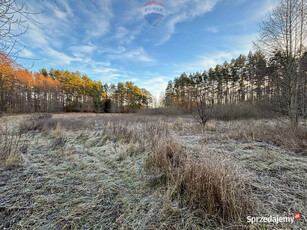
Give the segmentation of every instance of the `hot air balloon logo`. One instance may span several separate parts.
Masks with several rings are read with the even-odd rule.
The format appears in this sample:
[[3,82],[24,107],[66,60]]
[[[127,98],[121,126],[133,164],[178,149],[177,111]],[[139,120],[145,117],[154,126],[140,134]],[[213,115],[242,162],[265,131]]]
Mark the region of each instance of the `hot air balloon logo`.
[[161,21],[165,15],[165,9],[162,3],[161,3],[157,1],[148,1],[144,6],[142,12],[143,10],[143,15],[147,22],[154,27],[158,25]]

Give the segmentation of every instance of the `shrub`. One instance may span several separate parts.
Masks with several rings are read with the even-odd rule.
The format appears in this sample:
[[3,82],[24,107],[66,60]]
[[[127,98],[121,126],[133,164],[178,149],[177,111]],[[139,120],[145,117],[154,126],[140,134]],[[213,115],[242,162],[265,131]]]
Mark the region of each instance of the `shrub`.
[[21,142],[21,137],[19,134],[9,131],[7,127],[5,127],[4,130],[0,130],[0,167],[16,166],[21,165],[24,163],[24,159],[20,149],[22,147],[25,149],[25,146],[22,146]]
[[248,212],[252,210],[251,204],[253,203],[251,199],[251,191],[249,187],[247,179],[243,179],[241,170],[229,160],[215,155],[204,154],[204,158],[199,162],[192,161],[191,159],[185,163],[183,177],[181,182],[186,199],[193,205],[202,209],[212,215],[218,215],[224,220],[232,222],[241,222]]
[[31,118],[37,120],[50,119],[52,118],[52,114],[46,113],[36,113],[38,114],[33,114],[32,113]]
[[20,133],[26,133],[30,131],[41,131],[44,129],[55,129],[57,125],[57,121],[53,119],[52,118],[52,114],[47,114],[41,113],[43,114],[33,114],[31,115],[22,122],[19,126]]
[[195,207],[204,210],[208,215],[217,216],[224,221],[229,221],[234,223],[241,222],[244,217],[255,209],[252,205],[252,192],[249,185],[249,180],[242,170],[228,159],[216,155],[203,152],[198,156],[189,152],[182,146],[172,138],[161,138],[159,145],[155,148],[146,165],[147,168],[154,166],[160,169],[162,172],[176,187],[175,191],[188,202]]
[[231,104],[224,104],[216,105],[213,107],[212,116],[213,119],[229,121],[232,120],[253,119],[270,118],[274,118],[276,114],[257,104],[257,105],[247,102],[243,102],[245,103]]

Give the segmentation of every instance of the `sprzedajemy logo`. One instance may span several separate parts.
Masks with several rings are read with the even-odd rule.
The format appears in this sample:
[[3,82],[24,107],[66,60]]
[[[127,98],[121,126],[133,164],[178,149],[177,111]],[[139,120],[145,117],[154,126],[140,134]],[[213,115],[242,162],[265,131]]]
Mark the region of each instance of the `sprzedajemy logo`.
[[269,217],[262,216],[256,217],[248,216],[247,218],[247,222],[252,224],[257,223],[276,223],[274,224],[283,223],[289,223],[293,224],[295,220],[299,220],[301,218],[301,214],[298,212],[296,212],[293,216],[293,217],[278,216],[267,216]]

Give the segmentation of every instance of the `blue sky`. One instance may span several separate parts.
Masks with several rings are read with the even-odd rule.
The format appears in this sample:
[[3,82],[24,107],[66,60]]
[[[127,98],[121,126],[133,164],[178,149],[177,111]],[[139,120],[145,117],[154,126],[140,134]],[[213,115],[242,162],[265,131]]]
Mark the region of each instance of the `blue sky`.
[[236,57],[241,53],[246,54],[252,49],[252,41],[256,38],[259,24],[274,4],[274,0],[161,0],[166,10],[166,15],[157,27],[152,27],[144,18],[142,14],[142,7],[148,1],[138,0],[93,0],[89,1],[77,0],[58,0],[58,6],[51,3],[53,1],[27,0],[26,3],[30,11],[42,13],[31,16],[38,22],[40,26],[30,25],[30,29],[21,39],[26,46],[20,56],[28,59],[18,59],[19,62],[32,71],[37,71],[42,68],[50,69],[51,67],[73,71],[77,70],[95,80],[99,80],[105,83],[112,83],[132,81],[139,86],[147,89],[154,95],[158,95],[163,92],[168,81],[173,79],[183,72],[189,73],[204,70],[210,67]]

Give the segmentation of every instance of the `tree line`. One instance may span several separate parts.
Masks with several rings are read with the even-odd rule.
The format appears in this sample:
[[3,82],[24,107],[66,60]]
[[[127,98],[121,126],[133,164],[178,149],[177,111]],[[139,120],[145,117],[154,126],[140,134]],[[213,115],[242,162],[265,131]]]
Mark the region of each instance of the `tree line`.
[[[292,93],[280,82],[284,77],[281,70],[281,64],[285,58],[281,52],[276,53],[273,57],[267,59],[264,54],[259,51],[254,53],[250,52],[248,56],[240,55],[237,59],[232,59],[230,63],[226,61],[221,65],[219,64],[202,73],[198,72],[188,75],[184,73],[168,83],[165,94],[165,106],[177,106],[187,108],[193,107],[195,89],[202,90],[207,100],[208,105],[231,103],[236,103],[248,101],[255,103],[262,100],[274,101],[283,95]],[[301,113],[307,114],[306,88],[307,84],[305,75],[304,81],[299,90],[298,104],[301,106]],[[296,63],[302,66],[299,74],[306,74],[307,68],[307,51]]]
[[247,56],[241,55],[237,58],[223,64],[219,64],[202,73],[198,72],[188,75],[185,73],[169,82],[166,89],[164,102],[166,106],[176,106],[188,109],[201,105],[208,106],[219,104],[234,104],[247,101],[254,103],[262,102],[269,106],[272,110],[288,115],[296,125],[298,122],[298,117],[307,117],[307,54],[306,47],[307,27],[306,23],[307,19],[307,3],[303,0],[280,0],[273,10],[263,22],[260,27],[260,34],[258,39],[255,43],[257,52],[250,52]]
[[44,112],[99,112],[116,112],[121,113],[132,112],[149,106],[151,102],[151,94],[145,89],[141,89],[131,82],[112,84],[103,84],[99,81],[93,81],[87,75],[83,75],[78,72],[72,72],[61,70],[50,69],[49,72],[43,69],[38,72],[30,72],[14,62],[11,58],[4,53],[0,53],[0,114],[5,113],[21,113]]

